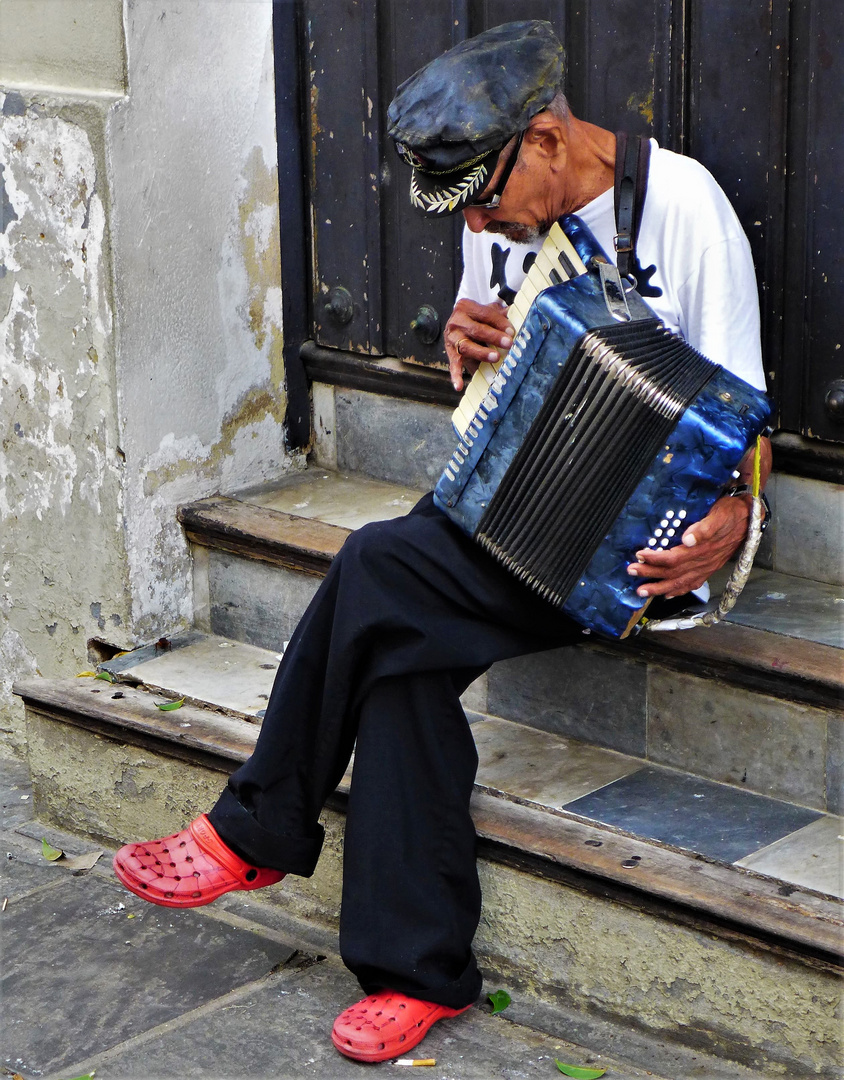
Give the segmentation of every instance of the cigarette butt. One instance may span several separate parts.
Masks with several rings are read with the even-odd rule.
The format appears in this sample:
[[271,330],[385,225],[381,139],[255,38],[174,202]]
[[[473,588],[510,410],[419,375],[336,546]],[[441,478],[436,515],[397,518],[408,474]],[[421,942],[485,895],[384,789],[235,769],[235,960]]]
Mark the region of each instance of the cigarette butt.
[[436,1066],[436,1059],[428,1058],[430,1059],[397,1059],[393,1064],[400,1066]]
[[5,911],[8,903],[8,896],[3,899],[2,907],[2,911]]

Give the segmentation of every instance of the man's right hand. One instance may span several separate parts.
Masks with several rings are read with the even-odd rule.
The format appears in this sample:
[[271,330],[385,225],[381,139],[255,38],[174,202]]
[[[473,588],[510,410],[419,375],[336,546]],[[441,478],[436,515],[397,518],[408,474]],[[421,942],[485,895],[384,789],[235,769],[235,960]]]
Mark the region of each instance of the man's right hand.
[[464,388],[463,369],[471,376],[483,360],[493,362],[499,359],[499,349],[509,350],[514,338],[514,329],[507,317],[507,307],[502,302],[485,305],[466,299],[462,299],[457,302],[445,328],[444,339],[451,380],[456,391],[460,391]]

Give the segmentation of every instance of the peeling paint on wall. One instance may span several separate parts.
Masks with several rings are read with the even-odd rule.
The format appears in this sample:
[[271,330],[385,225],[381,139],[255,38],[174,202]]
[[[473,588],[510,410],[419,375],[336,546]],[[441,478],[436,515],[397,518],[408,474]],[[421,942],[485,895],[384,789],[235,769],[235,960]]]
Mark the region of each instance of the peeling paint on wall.
[[104,124],[104,114],[80,107],[78,121],[61,114],[69,110],[60,103],[25,101],[20,94],[1,96],[0,137],[2,227],[0,231],[0,437],[0,529],[2,533],[2,581],[0,585],[0,714],[11,711],[10,682],[37,669],[46,675],[76,669],[86,660],[86,639],[99,632],[99,621],[89,613],[92,599],[123,622],[127,614],[121,514],[121,466],[117,452],[112,335],[105,210],[98,188],[100,169],[94,147]]
[[109,145],[113,185],[117,307],[120,330],[121,445],[126,455],[126,533],[133,601],[133,628],[137,638],[148,639],[188,626],[192,620],[191,569],[188,548],[175,516],[179,504],[219,492],[231,492],[275,479],[299,464],[283,450],[283,423],[286,407],[283,374],[280,257],[270,5],[205,3],[168,7],[165,25],[149,4],[128,0],[129,97],[112,114]]

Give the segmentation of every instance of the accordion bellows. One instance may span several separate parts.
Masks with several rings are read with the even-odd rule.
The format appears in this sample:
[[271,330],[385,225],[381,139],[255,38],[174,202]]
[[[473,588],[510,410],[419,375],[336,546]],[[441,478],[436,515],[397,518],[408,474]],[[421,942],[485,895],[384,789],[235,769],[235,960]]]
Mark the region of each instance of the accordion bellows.
[[637,293],[626,293],[631,319],[622,323],[613,318],[594,259],[607,259],[586,227],[572,215],[560,221],[587,267],[587,273],[541,292],[533,303],[511,349],[437,484],[434,501],[468,534],[527,585],[585,627],[613,637],[627,636],[645,608],[626,569],[638,549],[678,544],[684,528],[706,514],[769,416],[767,396],[708,360],[662,324]]

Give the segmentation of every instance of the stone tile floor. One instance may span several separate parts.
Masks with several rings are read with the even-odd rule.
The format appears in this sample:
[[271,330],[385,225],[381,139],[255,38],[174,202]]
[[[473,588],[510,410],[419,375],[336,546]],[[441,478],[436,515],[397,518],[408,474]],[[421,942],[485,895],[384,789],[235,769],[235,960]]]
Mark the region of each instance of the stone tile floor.
[[[24,764],[0,758],[0,842],[2,846],[2,1029],[3,1073],[29,1080],[66,1080],[95,1072],[97,1079],[197,1077],[207,1080],[318,1078],[344,1080],[393,1066],[363,1066],[339,1057],[328,1039],[334,1016],[361,996],[356,983],[339,961],[332,933],[313,927],[305,948],[294,927],[284,925],[284,915],[235,893],[206,909],[181,912],[153,907],[127,893],[111,875],[109,851],[90,872],[74,872],[42,858],[41,837],[73,856],[92,850],[92,843],[40,824],[33,816],[33,796]],[[506,1013],[493,1017],[484,1002],[458,1018],[437,1025],[416,1053],[437,1061],[419,1074],[437,1080],[537,1080],[560,1076],[553,1059],[606,1068],[609,1080],[728,1080],[746,1080],[763,1075],[631,1031],[528,1000],[515,1000]]]

